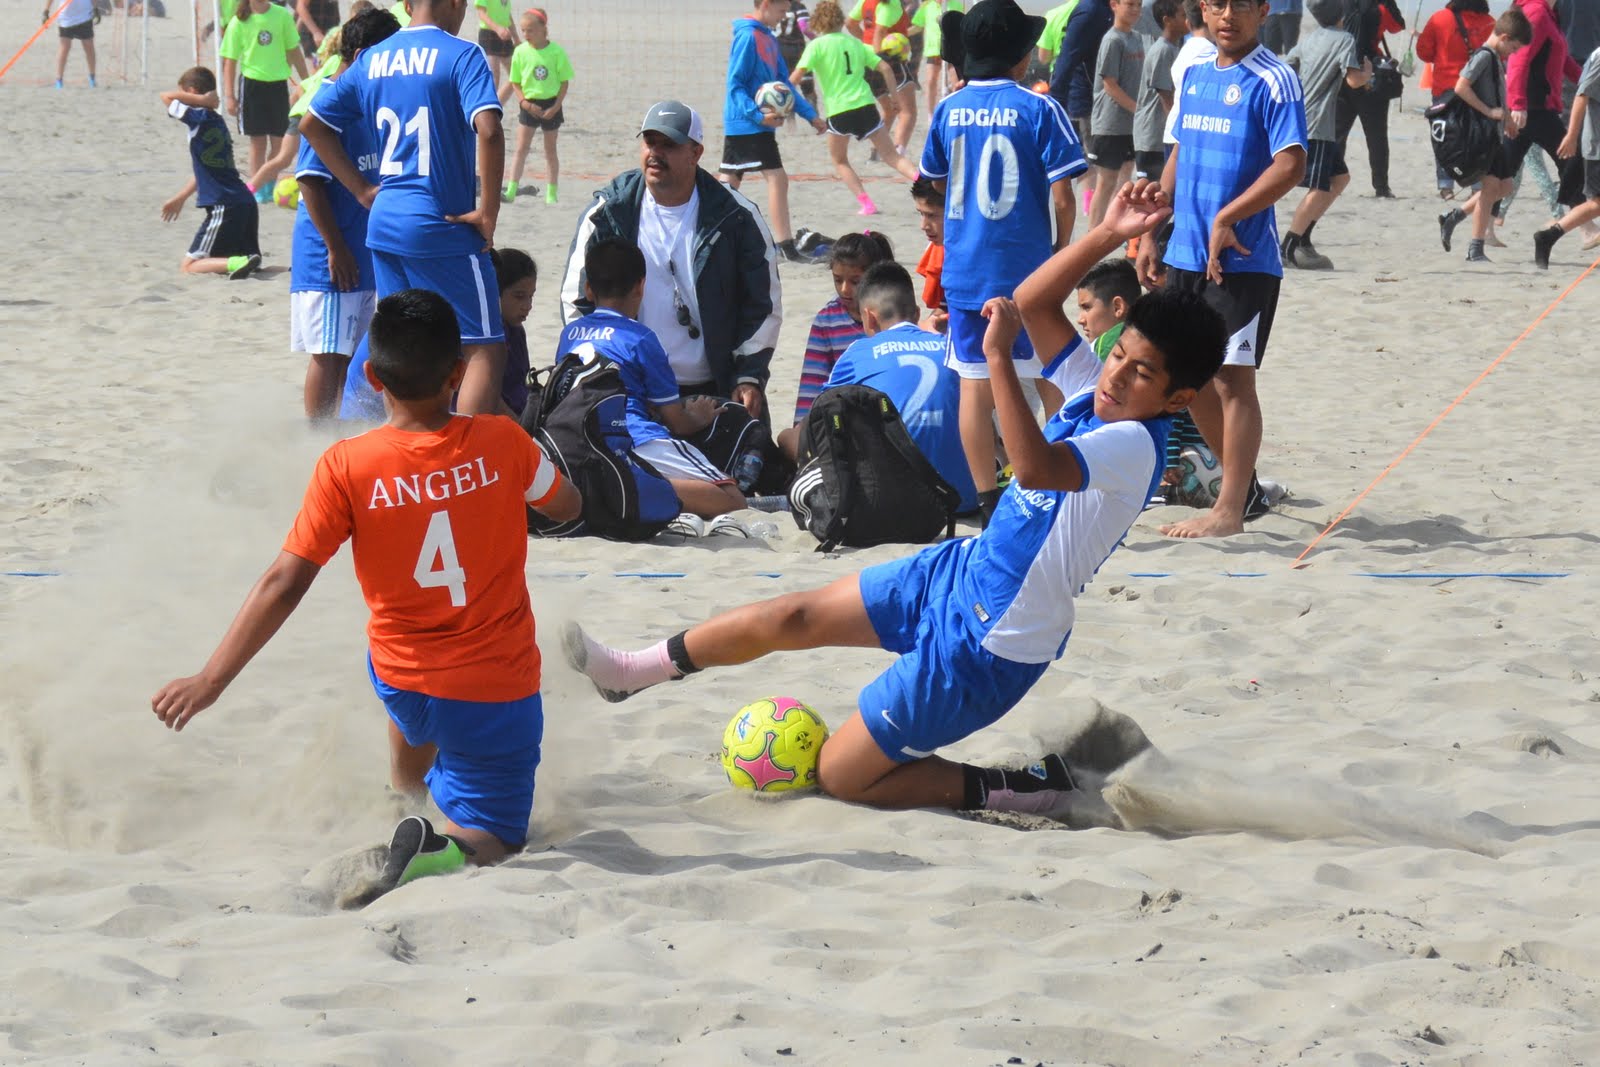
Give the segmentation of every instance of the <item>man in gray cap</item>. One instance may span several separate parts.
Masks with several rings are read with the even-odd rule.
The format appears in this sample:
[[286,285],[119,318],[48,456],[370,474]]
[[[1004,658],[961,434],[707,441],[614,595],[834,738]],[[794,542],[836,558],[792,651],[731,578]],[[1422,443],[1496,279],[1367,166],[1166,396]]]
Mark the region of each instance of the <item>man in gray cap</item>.
[[650,107],[640,128],[640,167],[619,175],[597,193],[579,221],[562,284],[563,317],[567,323],[593,310],[584,297],[583,265],[589,246],[603,239],[617,236],[636,243],[647,259],[647,276],[639,320],[659,336],[683,395],[701,394],[733,398],[757,418],[766,416],[765,387],[781,321],[781,294],[775,249],[767,225],[752,203],[699,166],[704,147],[701,116],[680,101],[664,100]]

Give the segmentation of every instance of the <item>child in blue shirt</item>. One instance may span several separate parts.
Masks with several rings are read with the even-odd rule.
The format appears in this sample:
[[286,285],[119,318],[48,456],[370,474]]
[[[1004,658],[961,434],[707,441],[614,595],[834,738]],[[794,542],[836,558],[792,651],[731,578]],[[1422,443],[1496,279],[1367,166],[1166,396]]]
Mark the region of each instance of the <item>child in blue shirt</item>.
[[[350,360],[372,317],[376,301],[371,254],[367,246],[368,209],[328,171],[309,142],[302,139],[293,171],[301,191],[293,233],[290,286],[291,304],[291,350],[309,355],[304,386],[304,406],[308,419],[331,418],[336,412]],[[399,24],[387,11],[371,9],[353,17],[340,31],[339,64],[315,91],[323,91],[344,72],[359,53],[398,32]],[[339,135],[341,145],[367,181],[378,181],[378,146],[366,124],[353,124]]]
[[[410,0],[411,24],[357,57],[351,74],[316,96],[301,131],[332,174],[371,209],[368,232],[378,298],[409,288],[429,289],[446,297],[458,317],[467,369],[456,403],[462,414],[503,412],[501,389],[506,352],[490,249],[497,224],[505,154],[500,101],[485,54],[477,45],[455,37],[467,10],[461,0]],[[379,144],[378,186],[364,177],[339,142],[339,134],[348,127],[365,124]]]
[[198,193],[197,204],[207,212],[180,266],[180,273],[226,274],[230,279],[243,279],[258,269],[262,261],[258,241],[258,212],[254,198],[234,165],[232,140],[225,122],[215,110],[218,102],[216,77],[209,68],[196,66],[182,73],[177,88],[159,94],[170,115],[185,124],[194,177],[162,207],[162,219],[169,222],[177,219],[189,197]]
[[615,236],[595,243],[585,253],[585,296],[596,309],[565,326],[558,343],[557,359],[577,351],[602,356],[618,364],[627,394],[626,417],[633,450],[670,482],[685,511],[710,519],[747,506],[734,479],[714,465],[693,445],[682,439],[711,424],[718,406],[711,397],[681,398],[666,352],[654,332],[636,320],[643,297],[647,265],[637,243]]
[[[620,701],[650,686],[710,667],[745,663],[776,651],[834,646],[883,648],[899,657],[860,693],[856,712],[822,743],[817,770],[820,788],[838,799],[889,809],[932,807],[1067,814],[1092,801],[1082,771],[1054,753],[1023,772],[958,764],[934,754],[1003,717],[1062,654],[1075,619],[1074,598],[1121,541],[1160,478],[1169,415],[1184,408],[1221,363],[1226,337],[1220,316],[1193,293],[1167,292],[1144,295],[1132,306],[1122,337],[1102,366],[1078,337],[1062,306],[1088,269],[1133,236],[1148,233],[1170,213],[1160,187],[1142,182],[1121,189],[1101,226],[1047,261],[1017,288],[1017,302],[996,297],[983,308],[984,342],[1001,430],[1016,473],[985,531],[975,538],[947,541],[816,589],[737,608],[636,653],[607,647],[572,625],[563,639],[567,656],[607,700]],[[1041,432],[1022,392],[1011,349],[1024,324],[1037,351],[1053,353],[1069,400]]]
[[[949,364],[961,377],[960,433],[983,515],[991,514],[998,499],[992,422],[994,406],[982,344],[986,324],[979,311],[991,297],[1009,297],[1017,284],[1051,255],[1053,223],[1056,249],[1070,241],[1074,215],[1069,179],[1087,169],[1082,150],[1064,110],[1054,100],[1018,86],[1045,20],[1024,14],[1012,0],[985,0],[962,18],[965,86],[944,99],[935,110],[922,157],[921,172],[945,193],[945,262],[942,279],[948,306]],[[1050,373],[1023,336],[1014,355],[1019,373],[1047,381]],[[1040,390],[1050,411],[1060,405],[1060,392],[1046,383]]]
[[[1230,336],[1224,367],[1200,394],[1190,412],[1224,471],[1215,505],[1201,515],[1162,528],[1169,536],[1190,538],[1232,535],[1271,508],[1254,471],[1262,435],[1262,416],[1255,381],[1271,332],[1283,270],[1273,205],[1303,178],[1307,161],[1307,131],[1300,79],[1284,61],[1259,44],[1258,33],[1268,11],[1267,0],[1205,0],[1201,9],[1216,46],[1216,55],[1185,70],[1171,115],[1176,144],[1165,165],[1161,183],[1174,204],[1174,229],[1165,251],[1165,286],[1199,294],[1223,315]],[[1143,242],[1138,253],[1141,282],[1157,284],[1157,242]]]

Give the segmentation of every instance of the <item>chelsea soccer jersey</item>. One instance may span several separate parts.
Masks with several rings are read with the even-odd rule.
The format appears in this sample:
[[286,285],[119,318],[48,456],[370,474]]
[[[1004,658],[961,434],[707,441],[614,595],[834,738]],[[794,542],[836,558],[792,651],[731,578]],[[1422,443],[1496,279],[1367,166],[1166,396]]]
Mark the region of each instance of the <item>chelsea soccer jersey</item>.
[[935,110],[921,162],[923,176],[946,181],[945,267],[942,279],[949,307],[975,311],[991,296],[1008,296],[1052,251],[1053,212],[1051,184],[1086,170],[1082,149],[1061,106],[1051,98],[1027,90],[1008,79],[975,80],[943,100]]
[[[1300,80],[1291,67],[1262,46],[1237,63],[1221,68],[1214,57],[1185,70],[1174,106],[1174,131],[1179,153],[1174,198],[1174,231],[1167,248],[1166,264],[1184,270],[1203,273],[1207,268],[1211,227],[1219,211],[1258,180],[1277,154],[1296,145],[1306,147],[1306,125]],[[1250,255],[1227,249],[1220,260],[1223,273],[1259,272],[1282,277],[1282,265],[1273,207],[1269,206],[1235,224],[1235,233]]]
[[476,253],[483,248],[483,237],[469,225],[447,222],[445,216],[466,214],[475,208],[477,139],[473,124],[480,111],[501,110],[492,75],[481,48],[433,26],[413,25],[366,50],[341,77],[312,101],[311,112],[341,135],[351,124],[368,123],[377,145],[380,192],[372,208],[368,228],[368,247],[377,251],[419,258],[434,258]]

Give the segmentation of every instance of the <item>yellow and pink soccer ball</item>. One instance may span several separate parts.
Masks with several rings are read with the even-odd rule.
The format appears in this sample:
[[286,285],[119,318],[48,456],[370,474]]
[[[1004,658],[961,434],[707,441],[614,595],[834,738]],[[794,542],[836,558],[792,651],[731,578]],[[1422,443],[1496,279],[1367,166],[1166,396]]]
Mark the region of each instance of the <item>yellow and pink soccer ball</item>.
[[279,207],[289,210],[294,210],[298,207],[299,199],[299,189],[297,179],[292,176],[284,176],[275,183],[273,190],[273,200]]
[[905,61],[911,56],[911,43],[907,35],[897,32],[893,32],[884,37],[877,51],[881,55],[897,61]]
[[723,736],[722,763],[731,784],[737,788],[769,793],[807,789],[815,786],[818,755],[828,735],[828,727],[816,711],[791,697],[769,697],[750,703],[739,710],[728,724]]

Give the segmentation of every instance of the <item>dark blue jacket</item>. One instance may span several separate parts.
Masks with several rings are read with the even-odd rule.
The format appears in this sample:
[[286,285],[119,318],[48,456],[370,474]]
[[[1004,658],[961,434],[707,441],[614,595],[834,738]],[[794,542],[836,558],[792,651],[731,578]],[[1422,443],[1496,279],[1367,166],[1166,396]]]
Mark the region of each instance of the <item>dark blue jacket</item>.
[[1050,83],[1050,94],[1065,107],[1069,117],[1087,119],[1093,109],[1094,72],[1102,39],[1114,22],[1107,0],[1081,0],[1064,28],[1062,46],[1057,56]]

